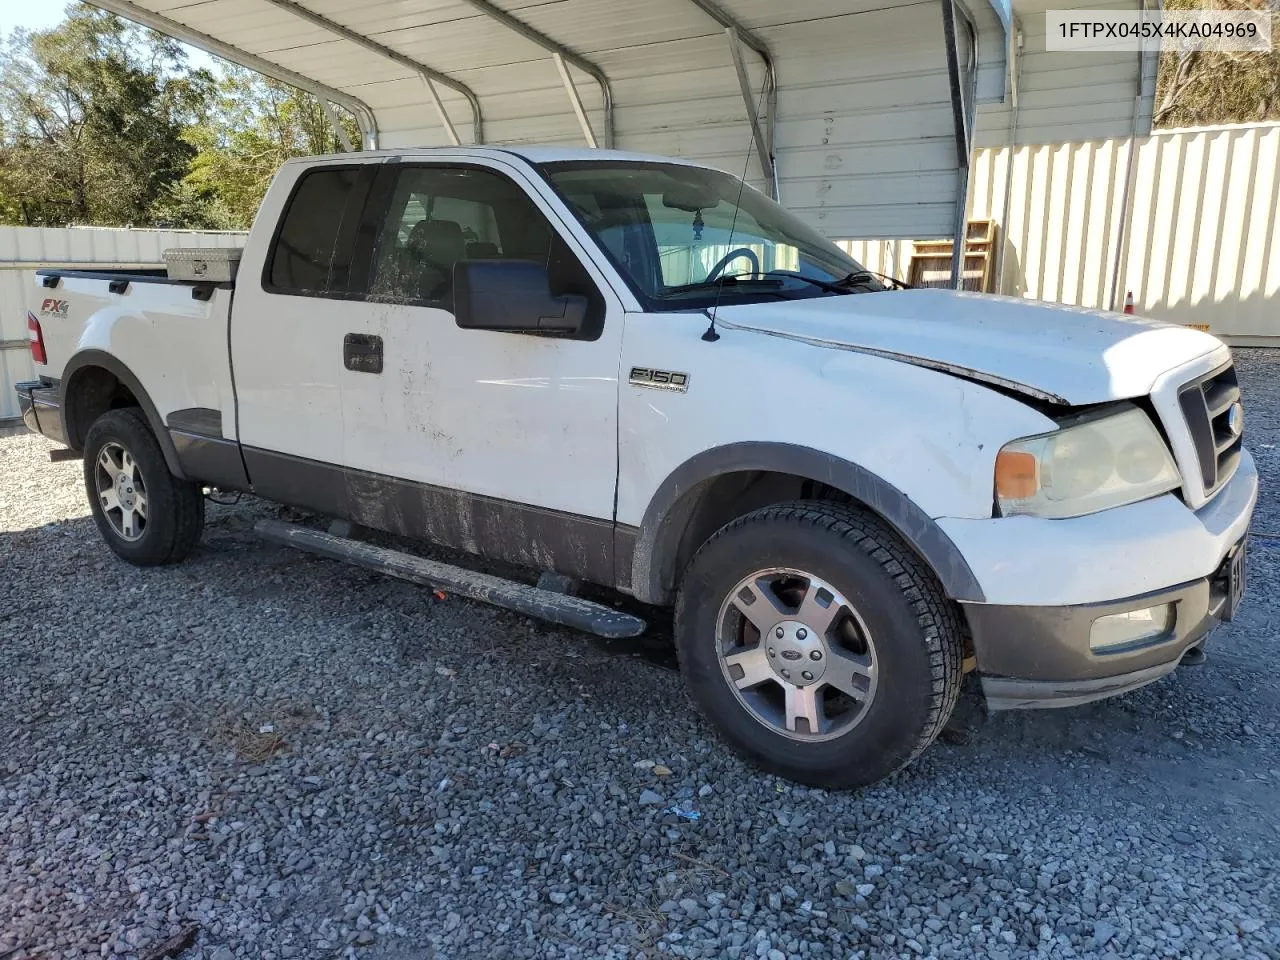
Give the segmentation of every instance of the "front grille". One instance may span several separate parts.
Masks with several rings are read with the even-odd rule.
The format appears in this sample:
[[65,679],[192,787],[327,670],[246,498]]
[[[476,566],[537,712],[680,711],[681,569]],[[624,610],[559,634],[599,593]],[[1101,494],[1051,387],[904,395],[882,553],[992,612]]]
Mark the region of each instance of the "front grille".
[[1237,405],[1241,395],[1234,367],[1230,365],[1185,386],[1179,392],[1179,401],[1197,455],[1205,496],[1209,497],[1232,477],[1240,461],[1243,433],[1241,418]]

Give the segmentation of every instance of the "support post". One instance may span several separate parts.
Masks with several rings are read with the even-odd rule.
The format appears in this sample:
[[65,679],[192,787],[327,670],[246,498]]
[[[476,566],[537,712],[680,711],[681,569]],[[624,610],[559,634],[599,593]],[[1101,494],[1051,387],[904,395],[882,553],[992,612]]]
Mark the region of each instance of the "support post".
[[[1134,179],[1136,167],[1137,139],[1142,104],[1147,94],[1147,82],[1145,72],[1147,52],[1144,40],[1140,36],[1138,59],[1139,75],[1135,94],[1130,135],[1128,139],[1128,147],[1115,254],[1114,256],[1107,309],[1121,310],[1120,274],[1129,249],[1131,229]],[[1141,4],[1141,16],[1144,27],[1147,16],[1147,4],[1144,0]]]
[[777,100],[777,87],[776,70],[772,54],[767,44],[756,34],[722,8],[716,0],[689,0],[723,28],[731,28],[742,42],[759,56],[765,68],[765,108],[768,120],[767,137],[767,148],[773,170],[769,185],[773,199],[780,200],[780,188],[776,160]]
[[474,142],[483,144],[483,119],[479,99],[469,86],[337,22],[314,12],[293,0],[265,0],[265,1],[339,37],[402,66],[429,81],[433,81],[456,91],[467,99],[472,109]]
[[749,77],[743,56],[741,38],[734,26],[727,26],[725,31],[752,133],[759,163],[767,181],[773,188],[775,195],[777,191],[777,179],[773,157],[770,152],[770,147],[760,124],[756,101],[753,96]]
[[571,106],[579,123],[588,146],[595,149],[598,145],[596,137],[578,91],[562,54],[556,51],[552,56],[570,100]]
[[967,200],[970,175],[970,155],[971,131],[961,75],[956,24],[956,9],[954,0],[941,0],[944,34],[956,148],[957,172],[957,193],[953,236],[952,275],[952,288],[962,289],[963,277],[964,251],[967,228]]
[[554,57],[558,55],[565,61],[593,78],[600,87],[604,117],[603,141],[606,148],[611,148],[614,143],[614,115],[612,90],[609,78],[598,65],[509,13],[489,0],[463,0],[475,9],[547,51]]
[[421,78],[441,122],[451,143],[456,146],[462,143],[455,127],[447,113],[433,81],[427,74],[420,74]]
[[344,127],[341,123],[332,106],[326,98],[319,98],[319,103],[324,114],[334,131],[345,152],[353,152],[353,147]]
[[1019,116],[1019,90],[1021,81],[1023,36],[1020,19],[1015,16],[1012,21],[1007,48],[1007,63],[1009,78],[1010,119],[1008,129],[1008,154],[1006,162],[1006,181],[1002,206],[1002,220],[1000,228],[1000,248],[997,272],[997,293],[1005,294],[1005,282],[1006,251],[1012,243],[1009,237],[1009,229],[1012,188],[1012,178],[1016,160]]

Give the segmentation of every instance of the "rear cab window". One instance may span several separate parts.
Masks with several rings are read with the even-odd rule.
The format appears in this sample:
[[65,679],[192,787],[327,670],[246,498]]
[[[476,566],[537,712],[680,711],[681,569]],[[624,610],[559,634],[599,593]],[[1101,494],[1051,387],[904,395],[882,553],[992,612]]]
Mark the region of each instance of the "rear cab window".
[[371,165],[314,168],[299,178],[287,203],[270,249],[264,270],[263,287],[270,293],[343,298],[363,295],[368,273],[359,267],[357,242],[363,212],[375,171]]

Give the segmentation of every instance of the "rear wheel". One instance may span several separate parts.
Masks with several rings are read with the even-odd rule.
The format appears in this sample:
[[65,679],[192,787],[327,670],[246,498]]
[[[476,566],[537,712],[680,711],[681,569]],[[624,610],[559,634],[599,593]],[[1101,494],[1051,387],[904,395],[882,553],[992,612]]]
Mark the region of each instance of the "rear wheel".
[[204,500],[199,485],[173,477],[143,414],[134,407],[108,411],[90,426],[85,443],[85,484],[95,521],[107,545],[122,558],[140,567],[177,562],[186,558],[199,540],[204,520]]
[[738,751],[778,775],[816,786],[855,787],[875,782],[910,762],[934,740],[956,704],[962,673],[962,636],[956,614],[932,574],[885,524],[867,513],[837,504],[800,502],[763,508],[722,527],[695,555],[682,584],[676,612],[677,643],[682,667],[696,703]]

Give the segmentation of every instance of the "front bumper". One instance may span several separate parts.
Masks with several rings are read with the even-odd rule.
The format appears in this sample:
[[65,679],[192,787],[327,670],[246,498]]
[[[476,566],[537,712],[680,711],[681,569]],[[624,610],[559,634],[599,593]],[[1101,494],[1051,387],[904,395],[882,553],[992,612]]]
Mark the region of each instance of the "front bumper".
[[[987,520],[939,521],[971,565],[985,596],[985,603],[964,603],[988,705],[994,709],[1073,705],[1119,694],[1156,680],[1175,669],[1186,650],[1198,644],[1227,612],[1230,559],[1243,549],[1258,494],[1258,474],[1251,456],[1244,450],[1236,474],[1211,501],[1193,512],[1173,494],[1083,517],[1060,520],[1016,517]],[[1089,641],[1096,618],[1166,604],[1174,604],[1174,626],[1152,639],[1123,647],[1094,650]]]
[[[1059,607],[1029,607],[965,604],[977,654],[984,693],[990,710],[1072,706],[1124,693],[1154,681],[1174,671],[1186,650],[1200,643],[1221,620],[1229,602],[1229,558],[1213,577],[1135,597],[1101,603]],[[1174,605],[1174,623],[1168,631],[1148,640],[1113,650],[1092,650],[1089,642],[1096,618],[1165,604]],[[1237,549],[1246,550],[1245,541]]]
[[38,380],[18,383],[15,388],[23,421],[29,429],[61,444],[66,444],[65,434],[60,407],[58,386]]
[[1193,511],[1174,493],[1084,516],[1066,519],[1048,519],[1025,516],[979,519],[938,518],[937,522],[968,563],[987,603],[1020,606],[1068,606],[1136,596],[1210,577],[1231,548],[1244,537],[1258,496],[1258,473],[1251,454],[1244,450],[1235,475],[1208,503]]

